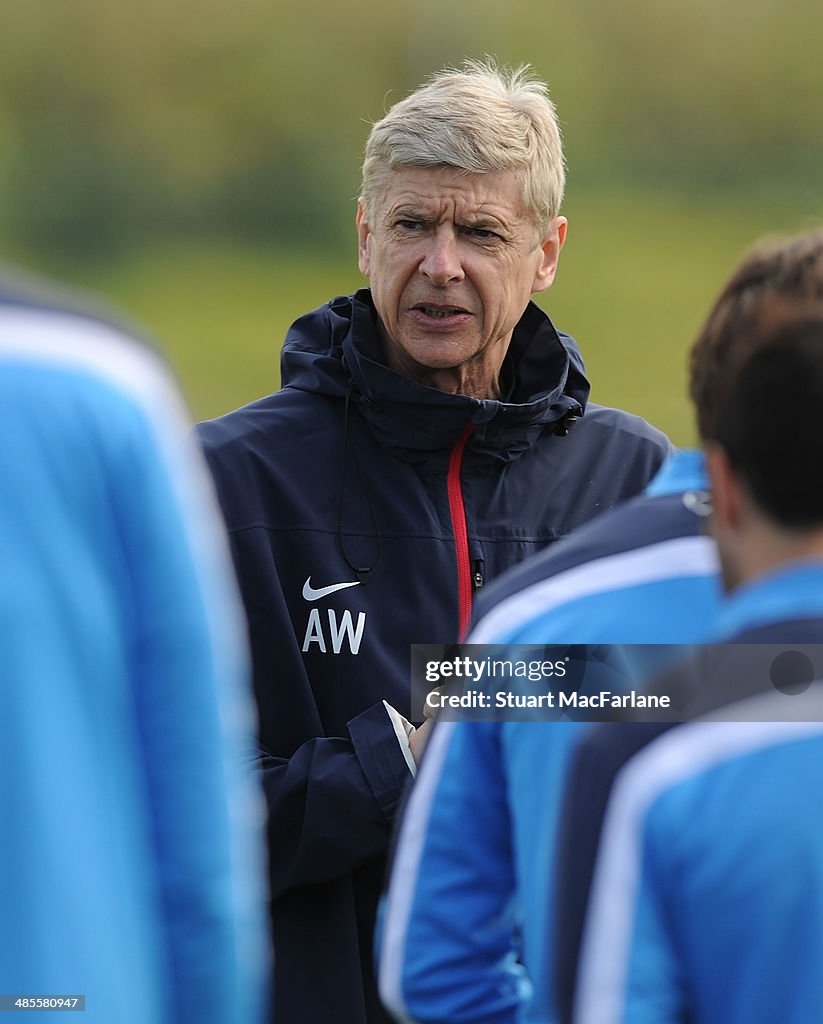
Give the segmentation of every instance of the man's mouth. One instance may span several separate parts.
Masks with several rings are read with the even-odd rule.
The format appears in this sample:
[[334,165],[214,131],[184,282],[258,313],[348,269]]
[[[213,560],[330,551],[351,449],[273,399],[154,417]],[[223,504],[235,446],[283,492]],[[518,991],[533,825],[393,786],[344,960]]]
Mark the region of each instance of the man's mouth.
[[422,304],[412,307],[428,316],[438,319],[444,319],[458,315],[466,314],[468,311],[460,307],[455,307],[433,306]]

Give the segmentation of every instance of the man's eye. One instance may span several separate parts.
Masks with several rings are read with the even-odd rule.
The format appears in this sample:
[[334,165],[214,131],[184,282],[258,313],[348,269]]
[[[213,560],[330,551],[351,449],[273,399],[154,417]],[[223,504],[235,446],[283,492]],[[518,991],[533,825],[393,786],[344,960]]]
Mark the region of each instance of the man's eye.
[[396,222],[396,226],[402,230],[413,231],[420,228],[422,226],[420,221],[409,219],[401,219]]
[[497,233],[490,229],[475,227],[467,228],[468,233],[479,240],[495,240],[500,237]]

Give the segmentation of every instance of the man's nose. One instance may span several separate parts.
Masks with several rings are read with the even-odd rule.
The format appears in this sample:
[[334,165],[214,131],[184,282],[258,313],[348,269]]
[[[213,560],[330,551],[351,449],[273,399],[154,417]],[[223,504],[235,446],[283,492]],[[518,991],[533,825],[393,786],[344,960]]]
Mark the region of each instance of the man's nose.
[[454,231],[444,226],[439,226],[427,240],[427,250],[418,268],[436,287],[444,287],[449,284],[464,279],[464,273],[460,256],[459,243]]

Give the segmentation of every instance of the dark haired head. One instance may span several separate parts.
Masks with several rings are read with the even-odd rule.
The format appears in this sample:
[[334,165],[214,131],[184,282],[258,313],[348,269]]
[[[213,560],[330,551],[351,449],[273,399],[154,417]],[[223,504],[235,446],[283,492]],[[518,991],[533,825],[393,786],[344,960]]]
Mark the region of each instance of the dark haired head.
[[729,461],[761,511],[780,528],[800,530],[823,526],[823,314],[786,320],[752,340],[754,352],[740,366],[734,383],[716,413],[711,437],[725,450]]
[[716,434],[715,419],[722,408],[728,392],[735,386],[737,370],[765,335],[770,324],[791,312],[812,311],[817,303],[823,303],[823,231],[817,231],[784,241],[765,241],[757,244],[732,275],[712,307],[707,319],[691,350],[690,365],[690,395],[696,409],[699,433],[702,440],[712,439]]

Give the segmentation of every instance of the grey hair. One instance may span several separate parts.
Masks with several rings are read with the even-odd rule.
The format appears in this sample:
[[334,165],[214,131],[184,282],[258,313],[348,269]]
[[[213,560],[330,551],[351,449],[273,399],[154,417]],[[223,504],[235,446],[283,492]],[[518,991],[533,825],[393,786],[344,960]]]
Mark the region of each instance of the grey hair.
[[373,125],[366,146],[362,172],[361,197],[367,217],[373,217],[377,197],[386,186],[393,172],[406,167],[450,167],[476,173],[510,170],[522,171],[524,203],[542,234],[559,211],[565,187],[565,166],[556,111],[544,82],[532,78],[529,64],[513,69],[498,67],[490,58],[484,61],[466,60],[460,69],[448,68],[433,75],[427,82],[391,108],[387,114]]

